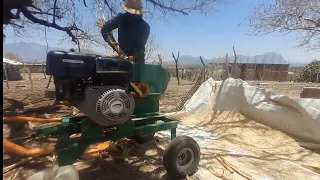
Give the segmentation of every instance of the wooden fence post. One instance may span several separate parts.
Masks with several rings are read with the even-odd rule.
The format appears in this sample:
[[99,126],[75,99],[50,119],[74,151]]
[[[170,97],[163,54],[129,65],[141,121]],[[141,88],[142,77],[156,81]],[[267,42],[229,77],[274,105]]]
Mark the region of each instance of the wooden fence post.
[[7,64],[6,62],[4,67],[3,65],[3,69],[6,79],[6,83],[8,90],[9,88],[8,75],[6,69],[7,71]]
[[172,56],[174,59],[175,63],[176,73],[178,84],[179,86],[180,84],[179,75],[178,66],[178,62],[180,55],[180,51],[178,51],[177,59],[175,56],[173,52],[172,51]]

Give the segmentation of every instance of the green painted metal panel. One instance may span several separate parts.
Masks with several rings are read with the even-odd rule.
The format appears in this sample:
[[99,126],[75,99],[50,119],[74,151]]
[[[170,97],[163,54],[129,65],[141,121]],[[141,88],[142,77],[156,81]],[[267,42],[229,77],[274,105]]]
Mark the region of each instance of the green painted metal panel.
[[162,94],[163,96],[167,88],[170,78],[170,74],[164,68],[159,65],[145,64],[134,64],[135,72],[135,83],[140,83],[142,82],[148,84],[150,88],[150,94],[148,97],[144,98],[137,98],[135,102],[135,109],[133,114],[136,115],[159,112],[159,101]]
[[144,98],[139,98],[135,99],[135,108],[133,114],[135,115],[139,115],[151,113],[159,112],[159,102],[161,95],[160,93],[154,93]]
[[149,85],[151,94],[152,93],[159,93],[163,95],[167,88],[170,78],[170,76],[169,72],[159,65],[145,64],[134,64],[135,71],[135,75],[134,79],[136,83],[140,83],[143,82]]

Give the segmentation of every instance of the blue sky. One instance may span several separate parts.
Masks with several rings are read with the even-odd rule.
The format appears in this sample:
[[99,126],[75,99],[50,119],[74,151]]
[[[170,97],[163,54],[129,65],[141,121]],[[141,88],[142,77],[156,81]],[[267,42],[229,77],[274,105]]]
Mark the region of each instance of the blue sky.
[[[267,52],[275,52],[281,54],[285,59],[295,63],[299,62],[303,63],[320,58],[320,52],[315,51],[308,53],[304,51],[306,50],[293,48],[296,44],[296,40],[294,35],[283,36],[277,33],[272,34],[260,37],[255,37],[246,35],[252,31],[247,25],[246,18],[251,15],[254,7],[259,1],[257,0],[230,0],[227,4],[217,5],[215,11],[205,16],[199,13],[192,13],[188,16],[169,17],[165,20],[157,18],[145,18],[151,27],[151,32],[156,37],[155,41],[160,47],[159,52],[165,56],[165,60],[171,60],[171,52],[175,53],[179,50],[181,55],[201,56],[208,58],[223,56],[227,53],[230,55],[233,54],[232,46],[235,46],[237,54],[246,55],[252,55],[261,54]],[[50,46],[57,47],[70,48],[71,44],[67,43],[58,44],[57,37],[62,37],[61,33],[55,30],[50,30],[47,35]],[[45,45],[44,33],[34,31],[28,41],[30,41]],[[5,30],[7,36],[6,43],[13,42],[26,41],[28,40],[15,38],[10,29]],[[97,48],[96,51],[100,52],[104,52],[103,48]],[[159,15],[158,12],[153,12],[155,16]],[[92,20],[89,15],[87,20]],[[272,2],[272,0],[265,0],[268,2]],[[93,25],[94,29],[97,26]]]

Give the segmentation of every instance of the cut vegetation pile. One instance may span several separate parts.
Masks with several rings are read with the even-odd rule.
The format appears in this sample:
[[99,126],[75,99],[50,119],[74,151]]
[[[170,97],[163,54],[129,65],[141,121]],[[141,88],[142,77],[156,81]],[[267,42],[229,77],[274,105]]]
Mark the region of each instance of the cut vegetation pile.
[[[210,132],[216,135],[217,139],[212,141],[214,148],[206,147],[202,147],[202,159],[201,163],[206,167],[211,167],[214,171],[222,173],[225,178],[236,179],[289,179],[306,179],[315,180],[320,178],[319,170],[313,169],[309,166],[315,167],[319,167],[320,157],[318,153],[308,150],[300,146],[294,139],[283,133],[249,119],[237,112],[233,111],[212,111],[215,100],[215,95],[212,95],[212,102],[210,106],[204,109],[191,114],[183,114],[173,115],[189,127],[202,127],[205,131]],[[216,155],[223,157],[228,162],[242,173],[231,173],[215,159]]]

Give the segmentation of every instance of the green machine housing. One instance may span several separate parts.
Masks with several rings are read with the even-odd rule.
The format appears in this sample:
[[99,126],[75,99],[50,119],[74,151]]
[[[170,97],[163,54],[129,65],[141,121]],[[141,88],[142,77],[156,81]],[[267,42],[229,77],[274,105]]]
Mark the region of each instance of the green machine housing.
[[134,79],[135,83],[147,83],[150,89],[150,95],[144,98],[137,98],[135,101],[135,109],[133,114],[138,116],[141,115],[151,113],[155,113],[159,112],[159,101],[161,97],[162,96],[163,96],[167,88],[170,78],[170,76],[168,72],[162,67],[158,65],[144,64],[134,64]]

